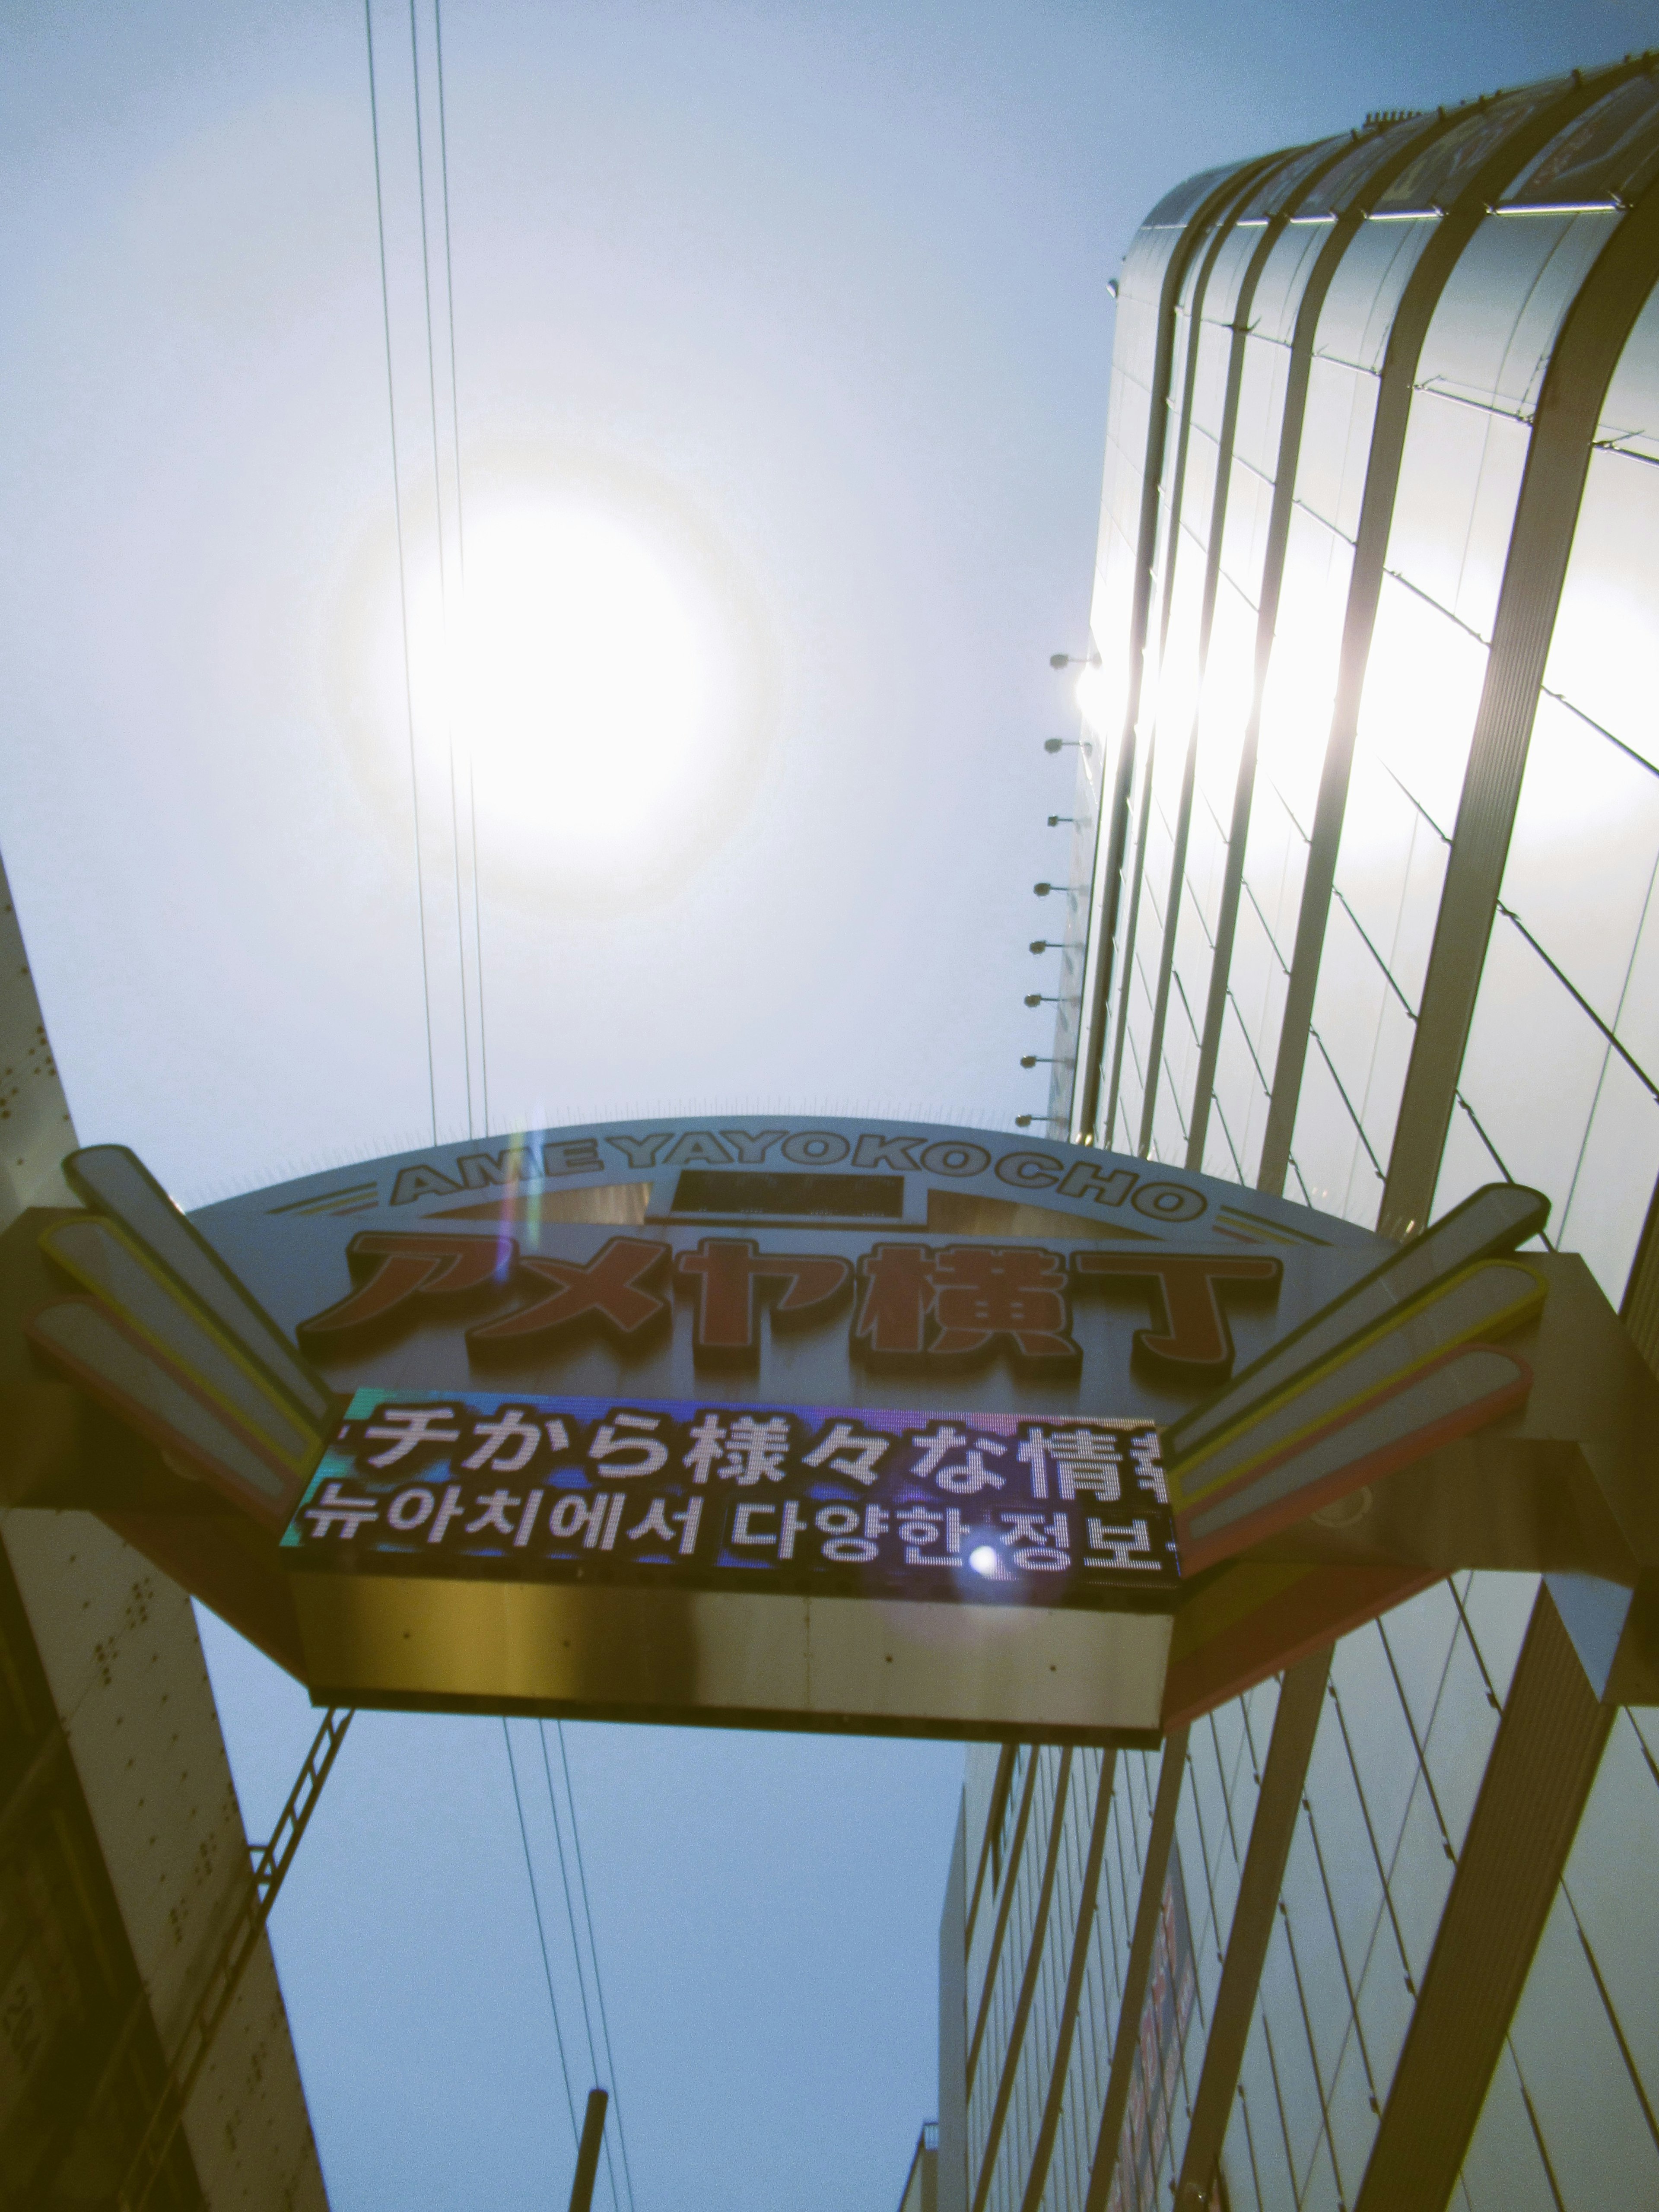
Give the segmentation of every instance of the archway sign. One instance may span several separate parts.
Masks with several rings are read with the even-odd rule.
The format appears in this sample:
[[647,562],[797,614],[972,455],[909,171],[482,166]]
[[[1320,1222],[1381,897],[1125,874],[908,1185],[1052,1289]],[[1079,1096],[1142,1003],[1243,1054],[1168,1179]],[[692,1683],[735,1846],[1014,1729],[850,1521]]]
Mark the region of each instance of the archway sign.
[[3,1476],[13,1503],[89,1505],[304,1680],[319,1703],[1119,1743],[1146,1742],[1456,1568],[1545,1571],[1600,1694],[1643,1702],[1656,1695],[1659,1390],[1580,1261],[1534,1245],[1548,1208],[1535,1192],[1488,1186],[1403,1247],[1310,1209],[1142,1159],[983,1131],[884,1121],[658,1119],[436,1146],[180,1213],[129,1151],[100,1146],[65,1163],[84,1209],[28,1214],[4,1238],[12,1360]]

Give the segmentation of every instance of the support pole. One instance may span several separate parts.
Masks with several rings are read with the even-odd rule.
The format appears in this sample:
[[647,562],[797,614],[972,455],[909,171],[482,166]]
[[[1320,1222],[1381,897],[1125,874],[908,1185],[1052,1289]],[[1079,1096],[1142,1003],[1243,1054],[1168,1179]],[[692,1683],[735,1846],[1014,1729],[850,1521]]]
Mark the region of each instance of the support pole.
[[568,2212],[589,2212],[602,2142],[608,2104],[608,2093],[602,2087],[593,2087],[588,2095]]

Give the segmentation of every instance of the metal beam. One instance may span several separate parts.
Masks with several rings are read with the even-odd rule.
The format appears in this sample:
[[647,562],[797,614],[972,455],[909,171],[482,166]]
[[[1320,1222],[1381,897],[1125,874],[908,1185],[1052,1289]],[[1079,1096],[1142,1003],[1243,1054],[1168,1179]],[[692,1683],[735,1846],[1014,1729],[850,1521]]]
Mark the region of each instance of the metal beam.
[[1386,2212],[1407,2204],[1416,2212],[1439,2212],[1451,2197],[1562,1875],[1611,1725],[1614,1709],[1597,1703],[1549,1594],[1540,1591],[1354,2211]]
[[1166,1736],[1144,1863],[1135,1923],[1120,2002],[1109,2074],[1091,2169],[1084,2212],[1104,2212],[1109,2197],[1135,2059],[1140,2048],[1141,2017],[1160,1919],[1176,1812],[1186,1768],[1188,1731],[1184,1726],[1170,1730]]
[[974,2076],[988,2019],[1001,1949],[1033,1803],[1040,1761],[1036,1747],[1032,1748],[1014,1832],[1002,1871],[1004,1885],[991,1937],[966,2063],[966,2093],[970,2099]]
[[1659,276],[1659,189],[1650,189],[1605,246],[1564,319],[1541,388],[1516,513],[1485,677],[1381,1208],[1379,1226],[1392,1237],[1409,1236],[1426,1220],[1432,1201],[1504,875],[1544,672],[1602,405],[1632,329]]
[[1054,1881],[1061,1847],[1073,1752],[1070,1747],[1062,1750],[1050,1812],[1050,1830],[1027,1954],[981,2159],[978,2179],[971,2202],[971,2212],[983,2212],[994,2176],[1004,2126],[1019,2064],[1024,2038],[1045,1948]]
[[[1085,1142],[1091,1141],[1098,1113],[1107,1008],[1115,965],[1114,952],[1139,704],[1160,502],[1168,396],[1175,342],[1176,309],[1188,267],[1206,229],[1231,204],[1240,204],[1272,164],[1270,159],[1258,159],[1236,167],[1189,216],[1166,267],[1159,298],[1130,626],[1128,687],[1119,747],[1119,765],[1110,803],[1103,781],[1103,812],[1096,836],[1099,914],[1092,979],[1084,961],[1089,1004],[1079,1024],[1073,1123]],[[1091,884],[1091,914],[1097,904]]]
[[1290,1158],[1350,780],[1352,763],[1418,365],[1434,312],[1462,253],[1509,180],[1589,105],[1618,84],[1642,73],[1642,64],[1587,74],[1559,97],[1534,107],[1465,181],[1408,279],[1394,319],[1379,386],[1346,606],[1332,724],[1313,823],[1258,1182],[1263,1190],[1282,1192]]
[[1187,1164],[1200,1171],[1224,1024],[1251,816],[1263,702],[1275,637],[1315,343],[1321,313],[1340,265],[1369,212],[1396,176],[1439,135],[1461,125],[1460,111],[1454,110],[1425,120],[1419,130],[1405,134],[1364,177],[1320,250],[1299,301],[1291,342],[1267,533],[1262,563],[1251,703],[1240,755],[1193,1103]]
[[1333,1656],[1329,1645],[1288,1670],[1284,1676],[1206,2045],[1176,2197],[1180,2212],[1207,2212],[1237,2082],[1321,1715]]
[[1073,1941],[1072,1957],[1057,2030],[1048,2091],[1021,2205],[1021,2212],[1039,2212],[1064,2099],[1071,2054],[1090,1952],[1115,1780],[1116,1753],[1109,1750],[1103,1753]]
[[[1150,1156],[1190,826],[1200,718],[1196,704],[1185,739],[1185,757],[1164,913],[1158,977],[1148,1047],[1137,1151],[1144,1157]],[[1204,313],[1211,277],[1247,199],[1235,202],[1218,227],[1194,283],[1178,447],[1171,484],[1158,651],[1161,680],[1182,555],[1182,520],[1198,367],[1205,325]],[[1201,690],[1211,634],[1219,568],[1220,532],[1224,522],[1239,380],[1243,373],[1242,338],[1235,328],[1230,349],[1229,373],[1214,479],[1194,670],[1197,687]],[[1120,1035],[1126,1030],[1129,979],[1127,969],[1118,1011]],[[1170,742],[1155,720],[1152,744]],[[1304,149],[1278,160],[1273,170],[1283,170]],[[1121,1070],[1121,1053],[1115,1053],[1113,1086]],[[1144,808],[1151,805],[1150,779],[1146,785]],[[1248,302],[1240,298],[1238,313],[1248,313]],[[1138,854],[1137,878],[1144,874]]]

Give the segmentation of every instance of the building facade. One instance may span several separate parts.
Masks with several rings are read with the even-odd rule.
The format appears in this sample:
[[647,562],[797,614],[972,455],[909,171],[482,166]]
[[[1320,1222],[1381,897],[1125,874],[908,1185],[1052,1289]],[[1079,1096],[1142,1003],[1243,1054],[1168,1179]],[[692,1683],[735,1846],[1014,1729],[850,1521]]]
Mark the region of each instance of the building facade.
[[[1650,57],[1426,114],[1372,118],[1362,131],[1195,177],[1147,217],[1121,275],[1050,1113],[1052,1133],[1217,1173],[1402,1237],[1485,1182],[1514,1179],[1550,1195],[1549,1242],[1583,1255],[1651,1364],[1659,1363],[1659,76]],[[1461,1575],[1141,1753],[1030,1747],[972,1753],[941,1936],[941,2212],[1105,2212],[1105,2207],[1613,2209],[1659,2203],[1659,1920],[1645,1871],[1659,1863],[1659,1715],[1601,1705],[1535,1577]]]
[[[252,1884],[249,1852],[189,1598],[90,1513],[12,1507],[0,1499],[0,2208],[9,2212],[112,2212]],[[208,2051],[172,2145],[144,2200],[151,2212],[326,2212],[326,2198],[273,1959],[263,1935]],[[3,873],[0,877],[0,1234],[30,1234],[27,1208],[74,1204],[58,1165],[76,1142]],[[19,1378],[0,1374],[0,1401]]]

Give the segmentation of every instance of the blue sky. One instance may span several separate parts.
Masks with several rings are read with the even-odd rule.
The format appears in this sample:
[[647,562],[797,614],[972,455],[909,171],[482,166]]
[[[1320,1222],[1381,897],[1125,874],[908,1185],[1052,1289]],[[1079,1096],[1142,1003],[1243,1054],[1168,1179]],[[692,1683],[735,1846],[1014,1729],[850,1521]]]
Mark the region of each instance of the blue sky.
[[[724,754],[674,808],[643,768],[542,823],[500,777],[480,805],[477,902],[440,927],[455,860],[430,817],[424,988],[405,745],[386,663],[396,546],[362,15],[348,3],[32,7],[0,8],[1,358],[1,842],[81,1139],[132,1143],[187,1204],[398,1147],[483,1115],[498,1129],[680,1104],[895,1105],[997,1125],[1042,1104],[1044,1018],[1021,1005],[1069,769],[1040,749],[1070,718],[1047,655],[1079,641],[1089,596],[1112,327],[1107,283],[1145,209],[1193,169],[1356,124],[1369,108],[1431,105],[1659,41],[1652,0],[1479,8],[1246,5],[450,3],[445,15],[460,483],[481,536],[517,502],[570,500],[646,533],[726,643]],[[936,1919],[961,1767],[956,1749],[579,1728],[568,1739],[638,2205],[884,2212],[933,2092]],[[572,2145],[499,1724],[368,1717],[356,1724],[273,1932],[333,2201],[341,2212],[560,2203]],[[406,14],[376,2],[394,363],[410,560],[431,553]],[[269,1826],[311,1732],[303,1697],[220,1631],[208,1643],[252,1833]],[[532,1857],[563,1912],[543,1801],[530,1808]]]

